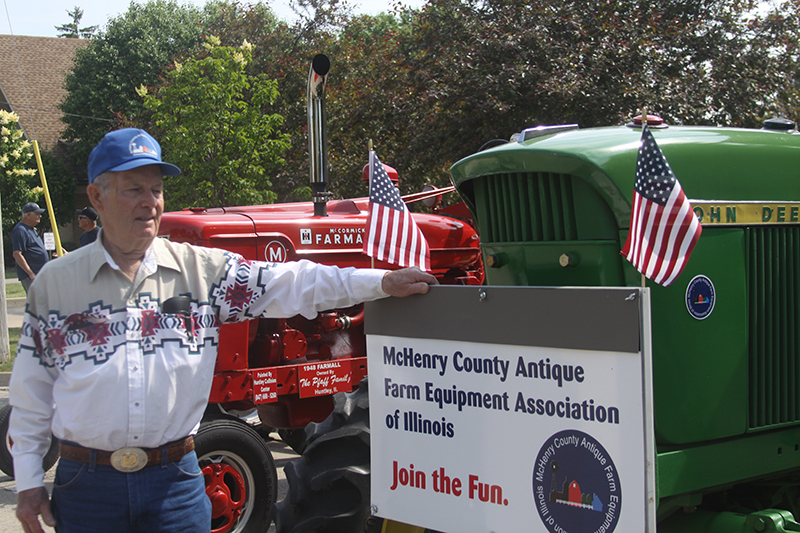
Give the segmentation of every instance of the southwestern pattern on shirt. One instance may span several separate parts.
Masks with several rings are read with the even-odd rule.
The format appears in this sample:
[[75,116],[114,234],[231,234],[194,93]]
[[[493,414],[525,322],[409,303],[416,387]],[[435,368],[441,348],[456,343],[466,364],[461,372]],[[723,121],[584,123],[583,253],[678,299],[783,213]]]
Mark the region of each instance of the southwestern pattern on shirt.
[[[106,363],[119,347],[132,340],[140,343],[143,355],[151,355],[169,343],[174,343],[190,353],[198,354],[206,343],[217,344],[219,320],[211,306],[192,304],[192,311],[190,316],[161,313],[158,309],[139,308],[111,311],[98,303],[89,311],[65,317],[52,310],[46,318],[38,317],[38,328],[33,327],[33,317],[29,314],[24,322],[20,342],[25,338],[33,338],[34,346],[19,345],[20,354],[29,351],[32,356],[39,357],[41,365],[65,369],[77,356],[96,364]],[[149,304],[155,303],[143,294],[140,300],[147,299]]]
[[[150,355],[168,343],[175,343],[190,353],[199,354],[201,348],[208,343],[216,346],[220,321],[215,306],[232,322],[252,318],[251,314],[242,312],[250,307],[254,299],[262,295],[265,291],[262,273],[270,267],[260,262],[260,268],[252,269],[253,263],[236,254],[226,253],[228,267],[222,280],[211,287],[211,298],[216,305],[200,304],[190,296],[190,316],[164,313],[160,311],[161,302],[150,293],[137,294],[135,307],[113,310],[99,301],[91,304],[86,312],[63,316],[56,310],[50,310],[47,317],[34,318],[29,314],[24,323],[20,343],[26,338],[34,339],[34,346],[19,345],[20,353],[30,350],[32,355],[39,358],[42,365],[64,369],[77,357],[92,361],[94,365],[105,363],[122,345],[131,340],[139,341],[144,355]],[[32,322],[38,323],[38,328],[34,328]]]
[[265,293],[268,277],[267,272],[275,265],[271,263],[257,262],[247,260],[236,254],[226,252],[229,267],[224,278],[219,284],[212,285],[210,292],[212,302],[220,311],[219,316],[224,317],[226,322],[236,322],[256,318],[260,315],[263,310],[260,306],[253,306],[253,302],[257,300]]

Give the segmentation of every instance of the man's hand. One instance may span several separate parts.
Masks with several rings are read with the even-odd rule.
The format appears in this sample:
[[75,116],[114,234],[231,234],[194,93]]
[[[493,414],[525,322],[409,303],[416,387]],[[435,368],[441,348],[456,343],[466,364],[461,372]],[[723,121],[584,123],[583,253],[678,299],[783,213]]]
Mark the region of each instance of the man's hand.
[[32,270],[29,266],[24,256],[20,250],[14,250],[13,253],[13,257],[15,261],[23,271],[27,273],[32,282],[35,278],[35,275]]
[[24,533],[45,533],[38,519],[40,514],[45,524],[51,527],[55,527],[56,523],[50,508],[50,502],[48,492],[43,486],[19,492],[16,513],[17,518],[21,522]]
[[391,296],[404,297],[413,294],[422,294],[427,293],[429,289],[429,285],[435,285],[439,283],[433,275],[426,273],[415,267],[411,267],[398,270],[390,271],[385,274],[382,280],[382,289]]

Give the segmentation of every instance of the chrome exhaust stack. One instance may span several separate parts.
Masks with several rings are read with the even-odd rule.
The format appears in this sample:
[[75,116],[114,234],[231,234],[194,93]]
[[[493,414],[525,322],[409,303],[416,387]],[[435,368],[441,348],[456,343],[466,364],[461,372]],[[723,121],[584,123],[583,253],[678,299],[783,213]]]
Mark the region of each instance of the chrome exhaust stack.
[[313,59],[310,67],[307,88],[308,133],[309,141],[310,171],[310,179],[315,216],[327,216],[326,203],[328,199],[332,194],[327,191],[328,173],[327,138],[327,120],[325,108],[325,90],[327,77],[330,67],[330,61],[324,54],[318,54]]

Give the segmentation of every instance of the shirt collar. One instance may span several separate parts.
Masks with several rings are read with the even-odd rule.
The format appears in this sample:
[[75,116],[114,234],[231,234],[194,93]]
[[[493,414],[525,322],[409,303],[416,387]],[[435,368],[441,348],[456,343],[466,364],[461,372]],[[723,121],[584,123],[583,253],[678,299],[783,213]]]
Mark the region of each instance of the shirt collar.
[[[180,271],[179,265],[165,243],[164,239],[157,237],[146,251],[140,270],[144,269],[148,276],[155,273],[159,267],[169,268],[176,271]],[[96,240],[87,246],[90,247],[90,263],[89,268],[90,280],[94,280],[102,267],[107,264],[111,268],[115,270],[119,270],[118,266],[102,244],[103,234],[103,229],[100,228]]]

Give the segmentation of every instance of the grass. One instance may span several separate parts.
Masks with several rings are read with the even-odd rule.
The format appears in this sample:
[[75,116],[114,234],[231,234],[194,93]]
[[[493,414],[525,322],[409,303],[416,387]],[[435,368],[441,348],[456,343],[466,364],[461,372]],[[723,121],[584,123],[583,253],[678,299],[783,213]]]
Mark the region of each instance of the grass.
[[27,296],[21,283],[15,283],[13,284],[6,284],[6,298],[23,298]]
[[18,341],[20,334],[20,328],[8,328],[9,337],[10,351],[11,356],[9,360],[0,364],[0,372],[10,372],[13,366],[13,362],[16,351]]
[[[0,372],[10,372],[12,368],[15,354],[20,333],[20,328],[8,328],[10,349],[10,357],[9,361],[0,363]],[[21,284],[17,283],[6,284],[6,298],[14,298],[25,297],[25,292]],[[16,271],[13,267],[5,270],[5,280],[13,280],[17,278]]]
[[[8,328],[10,351],[10,357],[9,361],[0,363],[0,372],[10,372],[13,366],[13,362],[16,351],[18,341],[20,334],[20,328]],[[6,284],[6,298],[18,298],[27,296],[21,284],[16,283]],[[5,270],[5,280],[13,280],[17,278],[16,271],[13,267]]]
[[[6,298],[16,298],[21,297],[25,298],[26,294],[21,284],[17,283],[6,283]],[[8,280],[17,280],[17,274],[14,266],[5,269],[5,278],[8,282]]]

